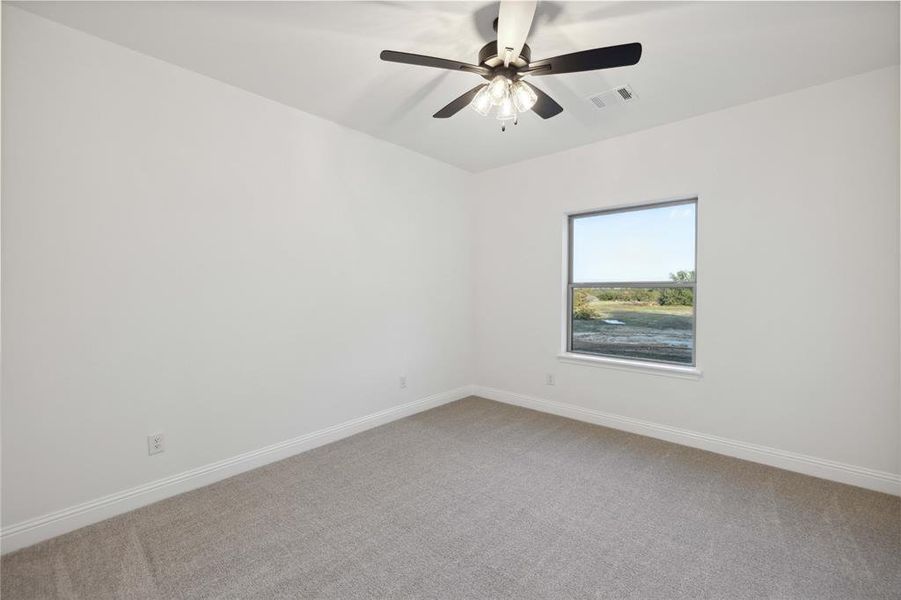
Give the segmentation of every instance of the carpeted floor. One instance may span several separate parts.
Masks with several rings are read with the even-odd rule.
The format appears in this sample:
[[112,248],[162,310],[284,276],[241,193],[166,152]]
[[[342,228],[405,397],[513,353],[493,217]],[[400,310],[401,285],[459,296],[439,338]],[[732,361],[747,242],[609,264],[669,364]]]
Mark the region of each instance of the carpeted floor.
[[783,598],[901,598],[901,499],[642,437],[470,397],[165,501],[3,557],[2,600],[65,598],[102,599],[293,598],[655,598]]

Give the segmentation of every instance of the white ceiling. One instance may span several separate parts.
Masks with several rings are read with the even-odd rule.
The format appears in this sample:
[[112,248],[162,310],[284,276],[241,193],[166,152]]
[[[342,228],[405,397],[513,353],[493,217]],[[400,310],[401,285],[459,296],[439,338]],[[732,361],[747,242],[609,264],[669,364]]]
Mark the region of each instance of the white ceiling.
[[[478,49],[490,39],[498,3],[474,2],[14,2],[19,7],[155,57],[323,117],[471,171],[479,171],[899,63],[899,4],[895,2],[785,2],[781,3],[569,2],[542,0],[528,42],[536,59],[597,47],[637,41],[644,45],[639,65],[604,71],[533,78],[533,82],[554,97],[566,110],[547,122],[530,113],[502,134],[497,122],[467,109],[447,120],[432,119],[431,114],[481,81],[476,75],[382,62],[377,58],[382,48],[475,62]],[[598,110],[586,97],[628,83],[640,97],[635,103]]]

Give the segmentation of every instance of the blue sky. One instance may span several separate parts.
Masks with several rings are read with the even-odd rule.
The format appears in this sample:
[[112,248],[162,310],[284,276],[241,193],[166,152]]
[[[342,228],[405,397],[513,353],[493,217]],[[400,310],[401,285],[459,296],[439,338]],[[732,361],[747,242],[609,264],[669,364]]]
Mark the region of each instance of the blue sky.
[[669,274],[681,270],[694,270],[695,238],[695,204],[678,205],[577,218],[573,223],[573,282],[621,282],[670,281]]

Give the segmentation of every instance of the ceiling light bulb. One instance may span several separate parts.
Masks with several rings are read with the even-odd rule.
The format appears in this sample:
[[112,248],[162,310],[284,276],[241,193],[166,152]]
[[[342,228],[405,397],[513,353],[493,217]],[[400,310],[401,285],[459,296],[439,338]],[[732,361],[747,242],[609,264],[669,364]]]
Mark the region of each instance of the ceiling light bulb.
[[497,119],[502,121],[507,120],[515,119],[517,115],[515,107],[512,98],[508,95],[498,106],[496,116]]
[[503,76],[499,75],[492,80],[487,89],[492,102],[496,105],[500,105],[509,95],[510,80]]
[[492,101],[488,91],[489,86],[484,84],[471,102],[470,105],[474,110],[483,116],[487,116],[492,106]]
[[537,101],[537,95],[533,89],[528,84],[523,81],[517,81],[511,85],[511,95],[516,109],[520,112],[525,112],[531,109]]

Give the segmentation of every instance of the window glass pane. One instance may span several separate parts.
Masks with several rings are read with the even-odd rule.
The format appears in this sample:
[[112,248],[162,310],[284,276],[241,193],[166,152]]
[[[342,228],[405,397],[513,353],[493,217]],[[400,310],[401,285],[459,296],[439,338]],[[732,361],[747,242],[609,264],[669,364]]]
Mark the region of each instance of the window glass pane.
[[668,281],[680,271],[690,273],[695,272],[695,202],[573,218],[572,241],[573,282],[651,282]]
[[694,289],[690,288],[572,288],[571,351],[614,357],[666,362],[693,365],[694,325]]

